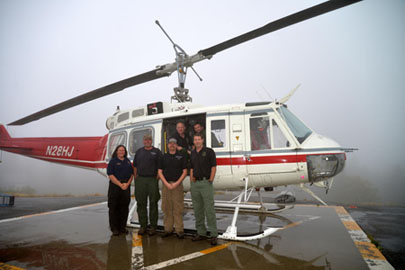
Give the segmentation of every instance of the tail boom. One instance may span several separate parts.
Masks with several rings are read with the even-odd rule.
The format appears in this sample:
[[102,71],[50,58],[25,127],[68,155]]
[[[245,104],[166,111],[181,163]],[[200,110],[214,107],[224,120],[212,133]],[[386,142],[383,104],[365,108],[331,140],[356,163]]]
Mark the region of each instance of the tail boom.
[[92,169],[106,168],[105,158],[106,150],[106,146],[108,135],[101,137],[57,137],[19,138],[12,138],[3,125],[0,125],[0,150],[1,150],[51,162],[72,166],[77,166]]

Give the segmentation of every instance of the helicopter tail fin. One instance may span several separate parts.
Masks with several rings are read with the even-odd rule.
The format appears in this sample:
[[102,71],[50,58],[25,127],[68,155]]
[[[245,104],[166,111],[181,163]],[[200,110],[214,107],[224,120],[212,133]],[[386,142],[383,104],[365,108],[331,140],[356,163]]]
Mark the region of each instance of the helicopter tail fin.
[[0,124],[0,146],[4,140],[5,141],[11,140],[11,136],[9,134],[7,130],[3,124]]

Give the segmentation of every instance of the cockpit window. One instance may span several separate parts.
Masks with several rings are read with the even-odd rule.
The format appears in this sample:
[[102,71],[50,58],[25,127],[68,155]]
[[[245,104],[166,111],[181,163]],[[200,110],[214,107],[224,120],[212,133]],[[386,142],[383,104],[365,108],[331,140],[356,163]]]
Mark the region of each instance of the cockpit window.
[[146,128],[138,129],[133,129],[130,134],[129,139],[129,144],[128,151],[130,156],[134,156],[136,152],[139,148],[143,147],[143,136],[147,134],[151,134],[153,138],[153,132],[152,128],[148,128],[150,127]]
[[295,136],[299,143],[303,143],[312,133],[312,131],[300,120],[292,113],[286,108],[283,106],[279,108],[278,107],[277,111],[286,122],[288,126]]
[[250,128],[251,146],[251,150],[253,151],[258,150],[262,150],[271,149],[270,142],[270,130],[269,119],[268,115],[263,117],[254,117],[250,118],[249,122]]
[[109,141],[109,145],[108,149],[109,149],[108,153],[108,157],[111,158],[112,154],[117,146],[123,144],[121,145],[126,145],[126,133],[124,132],[119,132],[121,133],[117,133],[110,135]]

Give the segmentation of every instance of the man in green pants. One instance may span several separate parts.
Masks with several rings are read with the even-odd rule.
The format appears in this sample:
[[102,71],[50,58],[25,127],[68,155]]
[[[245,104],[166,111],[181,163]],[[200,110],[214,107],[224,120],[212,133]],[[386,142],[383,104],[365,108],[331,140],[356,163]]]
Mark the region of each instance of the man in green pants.
[[207,239],[207,229],[205,225],[205,218],[207,218],[207,225],[211,238],[211,245],[217,245],[217,235],[218,237],[216,222],[216,216],[214,206],[214,200],[213,183],[216,172],[216,156],[214,151],[210,148],[204,147],[204,141],[201,134],[195,134],[193,137],[195,148],[191,153],[191,168],[190,172],[192,201],[194,210],[197,233],[193,238],[192,241],[197,241]]
[[152,146],[152,136],[149,134],[145,134],[143,138],[144,147],[137,150],[133,161],[135,181],[135,197],[137,201],[137,211],[141,228],[138,232],[138,234],[142,235],[146,233],[148,223],[147,202],[149,196],[149,211],[150,227],[149,236],[156,234],[157,223],[158,219],[158,202],[160,198],[157,175],[158,167],[162,154],[160,150]]

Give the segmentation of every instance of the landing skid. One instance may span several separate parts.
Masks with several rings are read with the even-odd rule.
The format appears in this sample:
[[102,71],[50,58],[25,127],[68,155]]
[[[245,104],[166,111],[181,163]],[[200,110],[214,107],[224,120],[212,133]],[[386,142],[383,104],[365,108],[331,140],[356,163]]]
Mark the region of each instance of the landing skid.
[[[260,203],[256,204],[248,203],[250,197],[254,188],[247,189],[247,186],[241,193],[229,202],[218,203],[218,207],[219,206],[230,208],[234,208],[234,213],[231,225],[228,227],[224,233],[217,237],[225,240],[244,241],[255,240],[264,238],[276,232],[283,228],[279,227],[269,227],[262,232],[250,235],[238,235],[236,223],[240,209],[241,210],[249,209],[248,210],[263,214],[270,214],[280,212],[289,209],[293,207],[293,205],[285,205],[281,206],[274,204],[272,204],[278,207],[275,209],[268,209],[264,206],[260,191],[257,191],[260,199]],[[243,197],[244,199],[244,203],[241,203]],[[237,200],[236,205],[233,201]]]
[[[260,200],[260,203],[249,203],[248,201],[254,188],[249,188],[251,189],[244,190],[237,196],[233,199],[229,201],[215,201],[215,209],[219,211],[229,211],[233,209],[234,212],[231,225],[227,227],[226,232],[219,232],[218,238],[227,240],[240,241],[247,241],[261,239],[266,237],[283,228],[281,227],[269,227],[266,229],[257,233],[246,235],[238,235],[236,224],[239,212],[244,212],[260,214],[262,215],[278,213],[285,210],[293,208],[293,205],[289,205],[267,204],[267,206],[274,206],[275,208],[269,209],[264,206],[259,190],[258,192]],[[131,221],[136,209],[136,201],[131,208],[128,216],[127,225],[129,227],[136,228],[140,228],[140,223]],[[185,207],[192,208],[192,203],[190,199],[185,199]],[[186,235],[195,234],[197,231],[188,229],[184,231]],[[162,231],[164,230],[163,226],[158,226],[157,230]],[[244,198],[244,202],[242,204],[242,198]]]

